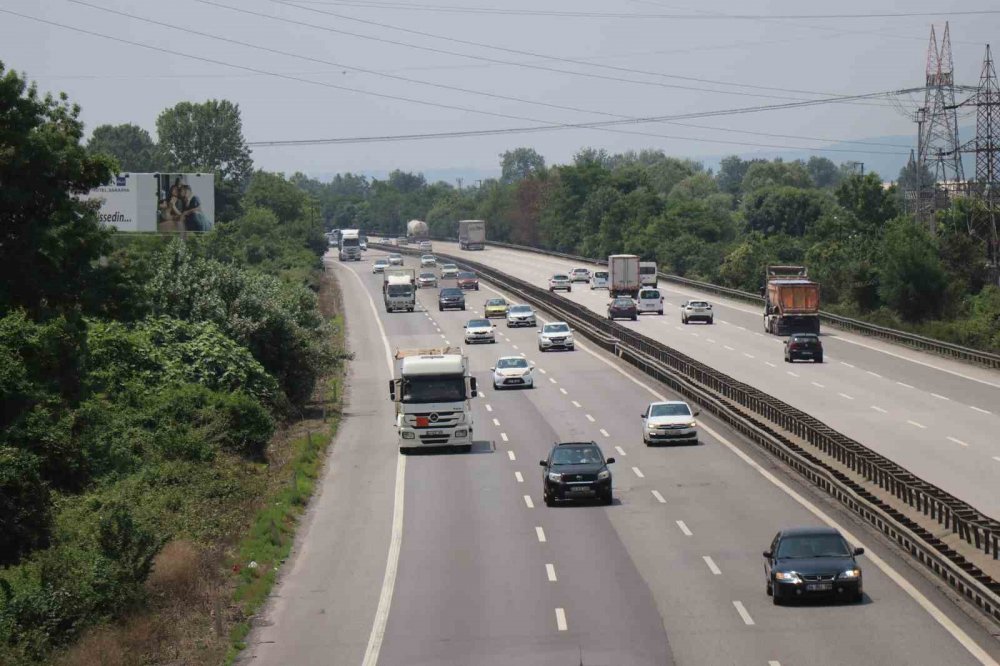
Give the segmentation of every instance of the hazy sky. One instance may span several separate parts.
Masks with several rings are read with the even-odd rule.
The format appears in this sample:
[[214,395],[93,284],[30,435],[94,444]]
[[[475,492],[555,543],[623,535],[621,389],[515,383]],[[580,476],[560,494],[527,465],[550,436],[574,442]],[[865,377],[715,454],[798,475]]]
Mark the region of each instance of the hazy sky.
[[[545,0],[490,3],[485,0],[75,0],[0,0],[0,9],[50,21],[43,23],[0,11],[0,61],[38,81],[42,90],[65,91],[82,106],[88,130],[102,123],[135,123],[155,133],[155,118],[162,109],[183,100],[230,99],[240,104],[247,141],[339,138],[486,130],[682,114],[792,102],[829,95],[859,94],[922,86],[929,26],[950,20],[958,82],[976,83],[986,42],[1000,36],[1000,14],[961,15],[957,12],[999,9],[985,0],[795,2],[659,0]],[[476,137],[289,147],[254,147],[254,160],[261,169],[322,174],[344,171],[380,172],[392,169],[478,171],[497,168],[499,152],[521,145],[534,146],[550,163],[567,161],[583,145],[614,151],[657,147],[677,156],[745,154],[767,149],[740,142],[800,148],[829,146],[833,141],[914,133],[914,126],[894,103],[882,101],[843,103],[687,120],[706,128],[663,123],[619,126],[619,130],[666,136],[652,136],[591,129],[570,129]],[[857,153],[822,153],[835,161],[864,160],[873,151],[900,152],[887,146],[855,146]],[[822,17],[817,15],[942,12],[952,15],[864,18]],[[756,135],[722,129],[807,137],[803,139]],[[79,31],[98,33],[149,47],[113,40]],[[123,16],[122,11],[160,24]]]

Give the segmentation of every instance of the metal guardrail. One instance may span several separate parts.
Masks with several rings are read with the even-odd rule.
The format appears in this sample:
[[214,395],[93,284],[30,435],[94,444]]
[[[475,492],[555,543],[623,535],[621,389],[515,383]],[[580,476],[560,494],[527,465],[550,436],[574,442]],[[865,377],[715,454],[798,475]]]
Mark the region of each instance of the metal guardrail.
[[[1000,355],[874,324],[828,312],[820,311],[820,321],[842,329],[943,356],[955,358],[994,369],[1000,369]],[[666,273],[659,272],[659,278],[672,283],[686,286],[696,290],[756,304],[763,304],[763,298],[756,294]],[[489,241],[488,245],[509,249],[537,253],[569,260],[599,265],[607,265],[606,260],[590,258],[560,252],[513,244]],[[455,241],[451,238],[441,238],[437,240]]]
[[[842,466],[930,518],[994,560],[1000,559],[1000,523],[941,489],[913,475],[904,468],[805,413],[753,387],[736,380],[665,345],[614,322],[572,301],[478,262],[438,253],[494,282],[531,303],[561,317],[594,342],[709,409],[747,437],[769,451],[885,533],[996,621],[1000,621],[1000,584],[937,537],[835,468],[758,419],[773,423],[786,432],[807,441]],[[408,254],[420,254],[413,249],[384,246]]]

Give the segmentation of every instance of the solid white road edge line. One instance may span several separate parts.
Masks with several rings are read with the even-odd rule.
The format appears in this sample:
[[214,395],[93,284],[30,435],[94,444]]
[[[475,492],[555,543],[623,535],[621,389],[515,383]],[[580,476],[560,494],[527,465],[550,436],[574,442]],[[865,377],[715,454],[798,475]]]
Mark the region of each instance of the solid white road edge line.
[[[909,595],[913,599],[958,642],[984,666],[1000,666],[992,657],[976,644],[974,640],[951,620],[931,601],[885,561],[866,548],[866,555],[870,561]],[[757,463],[749,456],[713,429],[700,422],[703,429],[725,446],[747,464],[828,525],[840,530],[843,535],[858,546],[865,547],[860,541],[818,508]],[[659,401],[666,401],[666,397],[628,373],[620,367],[577,342],[577,347],[592,355],[637,385],[645,389]],[[688,536],[692,535],[682,521],[677,521],[678,525]],[[1000,456],[996,460],[1000,462]]]
[[[397,574],[401,544],[404,510],[406,456],[397,454],[392,525],[386,567],[377,608],[363,661],[361,666],[376,666],[384,637]],[[348,272],[355,277],[367,297],[384,345],[388,370],[391,376],[393,372],[391,346],[374,302],[364,283],[356,272],[345,268]]]

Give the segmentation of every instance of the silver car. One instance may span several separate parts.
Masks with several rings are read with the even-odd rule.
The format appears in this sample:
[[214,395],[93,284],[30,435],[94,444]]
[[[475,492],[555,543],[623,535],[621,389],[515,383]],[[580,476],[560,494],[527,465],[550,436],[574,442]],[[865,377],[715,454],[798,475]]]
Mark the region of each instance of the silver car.
[[473,319],[462,326],[465,330],[464,337],[466,344],[471,344],[481,342],[496,343],[494,330],[495,325],[487,319]]
[[378,273],[383,272],[388,267],[389,263],[387,259],[383,258],[378,258],[373,262],[372,269],[372,273]]
[[644,422],[643,427],[643,442],[650,447],[653,443],[683,441],[693,443],[698,443],[698,436],[697,423],[694,417],[701,413],[697,410],[692,410],[686,402],[680,401],[652,402],[641,416]]
[[454,264],[445,263],[441,265],[441,269],[440,271],[442,279],[455,278],[457,277],[459,271],[458,267]]
[[508,328],[512,328],[516,327],[525,326],[536,327],[536,315],[533,309],[528,305],[513,305],[509,307],[506,317],[506,323]]
[[429,272],[421,272],[416,281],[418,288],[433,287],[438,287],[438,280],[436,274]]
[[572,287],[572,282],[567,274],[555,274],[548,280],[548,288],[551,293],[558,290],[564,290],[571,293]]
[[397,253],[390,253],[388,259],[390,266],[403,266],[403,259],[401,255]]
[[569,276],[572,282],[589,282],[591,279],[591,273],[588,268],[578,267],[580,268],[575,268],[571,271]]
[[538,349],[542,352],[552,349],[565,349],[570,351],[574,350],[575,342],[572,330],[566,322],[553,322],[544,325],[539,329],[538,336]]
[[421,268],[430,267],[435,267],[437,262],[436,263],[436,258],[432,255],[423,255],[420,259],[420,264]]
[[711,304],[705,301],[699,300],[687,300],[681,307],[681,319],[683,324],[687,324],[692,321],[703,321],[709,324],[714,324],[714,315]]

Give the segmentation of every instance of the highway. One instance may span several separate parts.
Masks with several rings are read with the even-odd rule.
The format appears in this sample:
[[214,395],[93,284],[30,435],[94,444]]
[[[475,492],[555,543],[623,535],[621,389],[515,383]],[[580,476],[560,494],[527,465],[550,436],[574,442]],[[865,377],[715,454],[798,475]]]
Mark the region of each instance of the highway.
[[[351,362],[344,422],[332,446],[321,489],[306,515],[295,549],[266,608],[258,619],[239,663],[276,665],[583,665],[746,664],[997,664],[1000,643],[881,539],[826,498],[806,487],[709,416],[701,416],[702,442],[699,446],[645,448],[642,444],[640,413],[649,401],[672,395],[584,343],[574,352],[538,353],[533,330],[499,327],[497,344],[472,346],[462,344],[462,326],[494,293],[488,285],[467,294],[468,312],[437,312],[435,289],[421,290],[419,312],[387,314],[379,306],[381,276],[370,274],[371,250],[363,263],[326,262],[343,287]],[[388,395],[389,349],[441,345],[463,345],[478,380],[482,397],[474,401],[477,443],[472,453],[398,456]],[[775,607],[764,593],[762,552],[778,528],[827,523],[838,525],[855,544],[864,546],[865,601],[858,605],[815,604]],[[541,460],[555,440],[593,439],[614,458],[615,504],[548,507],[541,501]],[[522,353],[536,364],[536,389],[496,392],[488,371],[498,356]]]
[[[826,362],[820,366],[807,362],[783,363],[782,338],[763,333],[761,310],[750,304],[729,300],[660,282],[666,297],[665,315],[641,315],[638,322],[619,322],[805,411],[993,517],[1000,517],[1000,416],[1000,373],[825,327],[822,335]],[[485,251],[463,252],[454,243],[434,242],[434,250],[479,262],[544,287],[553,272],[567,272],[576,265],[560,258],[490,246]],[[711,301],[717,317],[713,326],[699,324],[681,325],[678,306],[690,297]],[[599,313],[606,314],[607,292],[578,283],[566,297]]]

